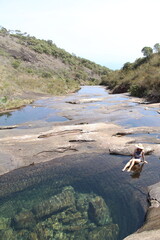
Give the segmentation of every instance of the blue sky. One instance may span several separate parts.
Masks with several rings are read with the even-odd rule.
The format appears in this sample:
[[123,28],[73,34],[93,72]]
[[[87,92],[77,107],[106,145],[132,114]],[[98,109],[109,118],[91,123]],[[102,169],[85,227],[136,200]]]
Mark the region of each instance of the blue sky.
[[132,62],[136,59],[142,56],[141,49],[145,46],[153,47],[155,43],[160,43],[160,37],[159,30],[160,16],[159,12],[160,6],[160,0],[25,0],[0,0],[0,25],[12,30],[20,30],[41,39],[52,40],[57,46],[77,55],[91,60],[95,62],[113,69],[119,69],[127,62]]

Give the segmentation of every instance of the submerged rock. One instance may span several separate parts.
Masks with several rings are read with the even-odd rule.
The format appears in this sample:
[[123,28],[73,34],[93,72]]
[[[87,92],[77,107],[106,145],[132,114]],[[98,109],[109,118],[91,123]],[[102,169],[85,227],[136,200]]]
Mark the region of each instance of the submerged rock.
[[9,228],[11,221],[11,220],[12,219],[8,218],[1,217],[0,220],[0,230],[4,230]]
[[[103,198],[92,193],[85,193],[85,194],[76,192],[71,185],[62,189],[62,192],[49,198],[49,199],[43,201],[34,207],[30,210],[24,210],[14,216],[12,220],[12,225],[13,229],[9,228],[2,231],[0,237],[4,240],[14,239],[15,240],[77,240],[116,240],[118,233],[118,226],[112,223],[112,220],[110,215],[109,210]],[[9,227],[9,220],[5,220],[3,222],[5,223],[3,228]]]
[[97,225],[102,226],[106,224],[112,223],[111,222],[112,220],[110,216],[109,210],[103,198],[98,196],[97,196],[89,202],[89,207],[88,211],[89,219],[97,224]]
[[13,220],[14,222],[14,227],[17,229],[32,229],[35,225],[36,223],[35,218],[32,212],[30,211],[23,211],[21,212],[15,216]]
[[96,228],[96,229],[90,232],[88,236],[88,240],[113,240],[117,239],[118,232],[119,230],[117,225],[115,224],[111,224],[106,226]]
[[75,205],[75,193],[73,188],[71,187],[65,187],[62,192],[62,193],[56,195],[50,198],[49,199],[42,202],[33,208],[33,212],[35,213],[36,217],[41,218],[45,216],[53,214],[54,212],[61,211],[68,207]]
[[3,240],[17,240],[16,235],[15,236],[14,232],[12,228],[7,228],[9,229],[0,231],[0,239]]

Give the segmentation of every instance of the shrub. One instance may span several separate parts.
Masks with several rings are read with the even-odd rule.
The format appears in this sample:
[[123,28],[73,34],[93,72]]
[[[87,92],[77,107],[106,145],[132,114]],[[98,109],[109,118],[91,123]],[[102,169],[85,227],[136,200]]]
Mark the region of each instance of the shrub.
[[146,88],[144,86],[140,85],[132,84],[134,85],[131,85],[129,90],[132,96],[139,97],[144,97],[146,94]]
[[8,99],[6,96],[0,98],[0,103],[6,103]]
[[43,72],[42,75],[43,78],[51,78],[52,76],[53,75],[49,72]]
[[16,60],[12,62],[12,64],[13,68],[17,69],[19,67],[21,63],[21,61],[20,60]]

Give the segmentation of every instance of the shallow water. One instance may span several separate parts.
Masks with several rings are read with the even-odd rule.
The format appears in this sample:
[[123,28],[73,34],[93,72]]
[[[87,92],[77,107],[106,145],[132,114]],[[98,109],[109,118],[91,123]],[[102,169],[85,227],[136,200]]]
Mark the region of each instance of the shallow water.
[[[19,169],[0,177],[0,223],[4,219],[13,219],[7,228],[11,231],[15,238],[21,234],[21,239],[28,239],[23,236],[31,233],[39,234],[39,231],[44,237],[44,231],[50,231],[50,234],[59,237],[55,238],[47,237],[42,239],[76,239],[77,234],[84,235],[82,239],[90,239],[88,234],[91,234],[93,226],[95,232],[102,228],[111,225],[96,225],[93,219],[89,219],[85,225],[82,220],[78,223],[78,229],[70,231],[65,229],[69,226],[71,229],[72,222],[67,223],[67,219],[65,218],[66,223],[64,225],[62,217],[56,222],[56,226],[62,226],[53,231],[51,225],[47,225],[51,218],[53,219],[58,218],[59,214],[64,215],[64,208],[60,209],[58,213],[54,212],[48,216],[45,216],[39,219],[37,217],[33,228],[29,227],[21,220],[21,225],[19,226],[18,218],[23,213],[29,211],[35,213],[34,209],[38,208],[38,214],[42,209],[38,206],[44,205],[46,210],[48,205],[45,206],[46,201],[54,196],[58,199],[62,191],[65,186],[72,186],[76,195],[81,203],[81,208],[83,208],[83,200],[88,196],[92,199],[94,195],[103,198],[109,208],[113,226],[118,226],[119,235],[111,239],[119,240],[123,239],[127,235],[133,232],[142,225],[144,219],[147,206],[147,186],[156,183],[160,177],[158,169],[159,167],[159,160],[153,156],[148,158],[149,164],[145,165],[141,172],[134,175],[126,172],[122,174],[121,170],[129,157],[124,157],[114,156],[103,153],[104,154],[91,154],[73,155],[69,157],[68,156],[45,163]],[[104,235],[93,239],[106,240],[110,240]],[[30,224],[33,220],[30,216],[29,220]],[[78,215],[80,210],[76,210]],[[3,229],[0,234],[4,233]],[[43,224],[43,232],[41,227]],[[64,238],[60,238],[61,234]],[[99,206],[99,211],[101,210]]]
[[35,102],[34,105],[30,105],[15,111],[3,114],[0,114],[0,124],[1,126],[5,126],[16,125],[26,123],[33,121],[36,121],[43,120],[47,122],[60,122],[67,121],[68,119],[57,114],[58,112],[56,109],[45,106],[46,103],[45,100],[41,101],[41,105],[38,106],[39,102],[40,101]]
[[[23,124],[19,127],[24,127],[25,123],[27,126],[29,123],[41,120],[45,123],[50,122],[59,122],[68,121],[67,117],[63,115],[62,111],[63,111],[70,107],[71,104],[66,102],[88,99],[94,99],[98,101],[92,102],[76,104],[72,104],[72,109],[75,109],[77,115],[73,116],[73,119],[82,118],[87,118],[93,114],[102,121],[108,120],[106,121],[111,121],[126,127],[152,126],[160,126],[160,114],[158,114],[156,108],[145,108],[141,105],[133,102],[132,103],[130,97],[123,94],[109,94],[107,90],[103,87],[99,86],[84,86],[77,92],[64,97],[55,97],[44,99],[39,100],[30,105],[18,110],[4,114],[0,114],[0,126],[16,125]],[[119,105],[121,106],[111,113],[107,115],[102,114],[100,108],[109,109],[113,107]]]

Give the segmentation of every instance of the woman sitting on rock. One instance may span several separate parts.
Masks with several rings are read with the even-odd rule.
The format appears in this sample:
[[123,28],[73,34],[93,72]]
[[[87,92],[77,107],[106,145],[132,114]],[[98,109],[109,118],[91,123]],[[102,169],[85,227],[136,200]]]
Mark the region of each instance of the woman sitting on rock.
[[128,168],[127,172],[130,172],[133,166],[137,163],[142,163],[140,162],[144,163],[148,163],[149,162],[145,161],[144,152],[144,148],[142,144],[139,144],[135,145],[136,147],[135,151],[134,149],[133,158],[124,166],[125,167],[121,170],[124,171]]

